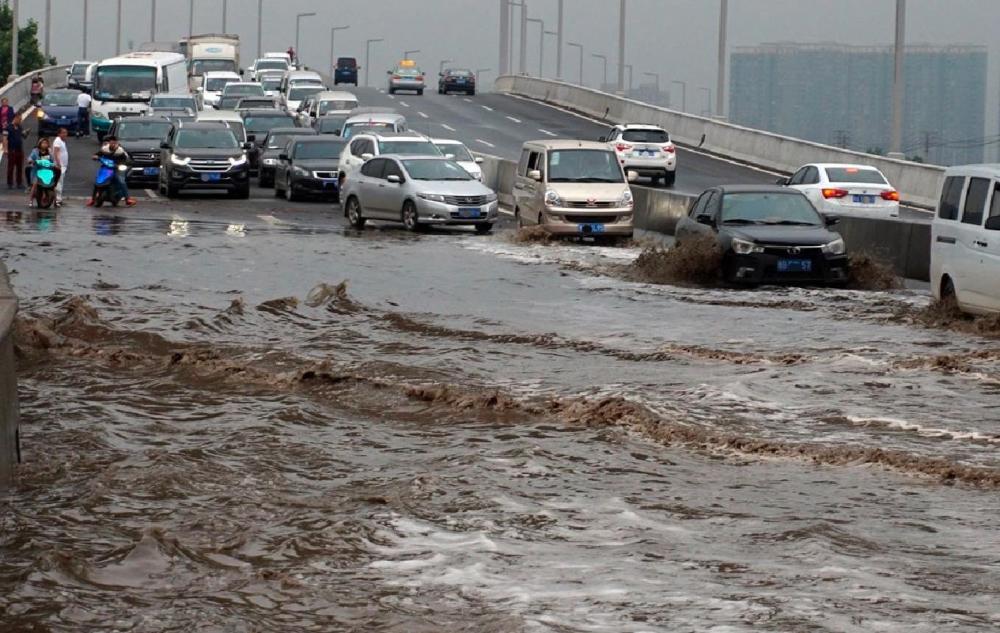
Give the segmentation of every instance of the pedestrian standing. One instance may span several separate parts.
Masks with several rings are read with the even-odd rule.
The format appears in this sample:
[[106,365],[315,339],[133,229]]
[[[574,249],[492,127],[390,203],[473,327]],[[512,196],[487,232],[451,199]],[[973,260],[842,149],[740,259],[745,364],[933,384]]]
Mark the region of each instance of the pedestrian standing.
[[60,208],[63,203],[63,189],[69,164],[69,154],[67,145],[65,141],[68,136],[68,130],[65,128],[60,128],[56,137],[52,144],[55,161],[60,169],[60,175],[56,185],[56,200],[55,205]]
[[78,117],[78,135],[83,136],[90,136],[90,110],[92,99],[91,95],[85,92],[81,92],[77,97]]
[[9,105],[9,101],[7,97],[0,98],[0,130],[2,130],[3,140],[3,151],[7,152],[7,127],[12,121],[16,113],[13,107]]
[[24,139],[29,133],[23,128],[21,114],[16,114],[6,128],[6,136],[8,141],[7,160],[7,182],[9,190],[14,188],[15,182],[19,189],[24,189]]
[[30,89],[31,104],[37,106],[43,96],[44,90],[44,83],[39,73],[32,78]]

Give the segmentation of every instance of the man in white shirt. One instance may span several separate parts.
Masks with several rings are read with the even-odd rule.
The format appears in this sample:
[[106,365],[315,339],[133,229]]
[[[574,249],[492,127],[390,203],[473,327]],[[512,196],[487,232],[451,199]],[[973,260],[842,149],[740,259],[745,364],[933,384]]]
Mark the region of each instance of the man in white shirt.
[[82,92],[77,96],[78,118],[78,136],[90,136],[90,109],[92,98],[87,92]]
[[68,147],[65,141],[68,136],[68,130],[65,128],[60,128],[57,135],[52,144],[53,152],[55,161],[62,171],[56,185],[56,206],[61,208],[63,201],[63,189],[67,174],[69,159]]

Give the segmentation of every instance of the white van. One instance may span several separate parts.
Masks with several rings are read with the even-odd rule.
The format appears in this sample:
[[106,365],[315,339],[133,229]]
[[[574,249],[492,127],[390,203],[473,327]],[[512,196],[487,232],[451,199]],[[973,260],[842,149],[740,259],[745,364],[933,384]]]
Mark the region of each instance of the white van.
[[932,226],[931,251],[931,283],[934,297],[942,301],[953,297],[961,310],[975,314],[1000,313],[1000,164],[950,167],[946,170],[939,202]]

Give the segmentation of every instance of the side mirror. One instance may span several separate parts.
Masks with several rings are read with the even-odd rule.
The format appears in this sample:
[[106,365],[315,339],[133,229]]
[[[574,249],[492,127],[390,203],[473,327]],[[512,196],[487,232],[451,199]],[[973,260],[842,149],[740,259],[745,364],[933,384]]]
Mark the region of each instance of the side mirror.
[[170,149],[170,144],[165,141],[164,141],[160,143],[160,148],[163,149]]
[[278,158],[282,161],[288,161],[289,157],[287,153],[280,153]]
[[627,173],[627,181],[630,183],[636,182],[639,178],[639,174],[635,171],[629,170]]
[[790,183],[790,178],[786,177],[781,177],[776,180],[775,183],[780,186],[786,186]]
[[238,74],[242,76],[244,75],[244,69],[240,68]]
[[247,135],[247,141],[250,142],[254,142],[256,141],[256,137],[254,134],[251,134]]
[[840,218],[835,215],[824,215],[825,225],[829,227],[840,223]]
[[242,143],[242,149],[246,150],[250,150],[253,148],[253,144],[249,142],[244,142],[246,143]]
[[540,170],[532,170],[528,171],[527,176],[531,179],[537,181],[542,181],[542,175]]
[[390,174],[392,175],[387,176],[387,181],[391,183],[398,184],[402,183],[401,177],[395,174]]
[[367,152],[362,154],[361,155],[362,160],[367,161],[373,158],[375,156],[371,153]]
[[602,136],[598,138],[598,142],[608,142],[606,136]]
[[707,214],[700,214],[696,216],[696,221],[701,224],[713,227],[715,226],[715,223],[711,216]]
[[480,164],[484,163],[484,161],[483,157],[478,157],[478,156],[474,158],[474,162],[478,164]]
[[985,229],[987,230],[1000,231],[1000,216],[995,215],[987,219],[985,223]]

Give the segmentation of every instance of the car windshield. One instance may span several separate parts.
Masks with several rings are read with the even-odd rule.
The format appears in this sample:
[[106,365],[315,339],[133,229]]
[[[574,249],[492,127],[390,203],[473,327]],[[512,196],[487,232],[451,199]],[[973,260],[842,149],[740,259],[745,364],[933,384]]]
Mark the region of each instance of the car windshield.
[[244,124],[247,130],[252,133],[257,134],[261,132],[266,132],[276,127],[289,127],[294,126],[294,118],[286,115],[281,115],[277,116],[249,116],[244,119]]
[[237,70],[235,61],[231,59],[204,59],[192,61],[190,67],[192,75],[202,75],[206,72],[215,71],[227,71],[234,72]]
[[327,116],[320,118],[317,124],[317,128],[320,133],[338,133],[342,128],[346,117]]
[[79,93],[74,91],[50,91],[44,95],[42,102],[42,106],[76,106],[77,102],[77,97]]
[[319,102],[319,111],[320,115],[324,114],[331,111],[348,111],[357,106],[357,101],[341,100],[324,100]]
[[447,73],[447,75],[455,77],[470,77],[472,74],[472,72],[468,70],[452,70]]
[[280,78],[262,78],[261,83],[265,91],[273,91],[277,90],[281,82]]
[[623,131],[622,140],[630,142],[647,143],[668,143],[670,139],[669,135],[666,131],[654,129],[631,129]]
[[216,123],[222,128],[231,129],[239,142],[241,143],[246,141],[246,132],[242,122],[238,121],[220,120],[199,120],[199,122],[210,123]]
[[876,184],[883,185],[888,183],[883,175],[876,169],[851,167],[838,168],[829,167],[825,168],[829,182],[834,183],[853,183]]
[[433,181],[467,181],[472,179],[468,172],[456,163],[450,160],[403,160],[403,164],[410,177],[416,180]]
[[96,73],[94,94],[97,99],[107,101],[148,101],[156,88],[156,69],[148,66],[103,66],[98,68]]
[[346,143],[347,142],[339,140],[335,141],[312,142],[304,143],[297,143],[295,147],[294,153],[295,159],[318,159],[337,160],[341,154]]
[[442,152],[431,141],[415,141],[387,140],[379,142],[380,154],[422,155],[443,156]]
[[394,74],[399,76],[406,77],[415,77],[423,74],[420,70],[409,68],[397,68],[394,72]]
[[573,149],[569,150],[551,150],[548,154],[548,182],[620,183],[625,181],[616,155],[612,151],[602,150]]
[[469,151],[464,145],[452,143],[436,145],[443,155],[453,154],[453,160],[461,162],[473,162],[474,160]]
[[306,135],[308,133],[304,131],[300,134],[290,133],[270,134],[266,146],[269,149],[281,149],[285,147],[290,139],[296,136]]
[[193,149],[203,148],[218,149],[236,149],[238,144],[232,131],[222,127],[209,129],[183,129],[178,132],[175,142],[175,147]]
[[210,78],[205,81],[204,89],[210,91],[220,91],[224,89],[226,85],[239,81],[234,78],[220,78]]
[[254,83],[255,84],[240,84],[235,83],[227,85],[224,89],[223,94],[225,96],[264,96],[264,90],[262,85]]
[[196,104],[195,100],[189,97],[173,97],[161,95],[157,95],[152,98],[150,102],[150,107],[154,108],[173,109],[196,109]]
[[81,63],[73,65],[71,71],[71,75],[79,77],[84,75],[87,69],[90,65],[90,63]]
[[805,196],[797,192],[769,192],[765,193],[748,192],[725,194],[722,199],[721,223],[744,224],[797,224],[814,226],[821,224],[819,215]]
[[300,101],[323,90],[323,88],[319,86],[297,86],[290,89],[288,93],[288,100],[293,101]]
[[121,140],[144,140],[165,139],[172,127],[172,124],[166,121],[148,121],[121,119],[116,129],[116,136]]
[[259,71],[267,69],[274,69],[283,70],[288,68],[288,64],[286,60],[273,58],[271,59],[261,59],[257,61],[256,70]]
[[356,66],[356,60],[353,58],[338,58],[337,63],[337,67],[341,69],[354,69]]

